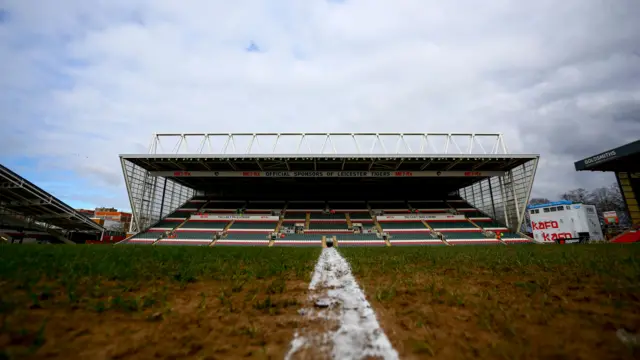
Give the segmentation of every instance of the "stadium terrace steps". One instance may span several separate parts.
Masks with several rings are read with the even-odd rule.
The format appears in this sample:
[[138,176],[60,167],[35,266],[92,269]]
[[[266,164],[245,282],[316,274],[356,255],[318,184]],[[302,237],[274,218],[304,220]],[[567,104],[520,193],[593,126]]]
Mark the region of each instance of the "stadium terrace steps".
[[171,239],[163,239],[159,240],[154,244],[157,246],[177,245],[198,246],[208,246],[212,243],[213,239],[195,239],[189,240],[173,238]]
[[466,220],[460,221],[440,221],[426,220],[427,223],[433,230],[442,232],[443,231],[457,231],[462,232],[471,231],[469,232],[482,231],[477,227],[473,225],[473,224]]
[[441,232],[448,241],[452,240],[467,239],[487,239],[485,235],[481,232],[459,232],[441,231]]
[[214,236],[216,233],[216,231],[209,231],[205,232],[176,232],[175,235],[174,239],[183,240],[205,240],[212,241]]
[[182,225],[179,229],[176,229],[176,232],[186,232],[193,231],[191,232],[204,231],[222,231],[229,222],[230,221],[217,221],[189,220]]
[[248,240],[246,241],[253,240],[269,240],[269,234],[263,233],[228,233],[221,239],[230,240]]
[[472,220],[468,218],[467,217],[468,222],[472,224],[475,227],[481,230],[482,230],[482,227],[477,224]]
[[224,239],[220,239],[215,242],[214,246],[269,246],[270,242],[270,240],[235,240]]
[[335,234],[333,238],[338,247],[361,246],[387,246],[387,243],[383,239],[378,237],[377,234],[370,233],[372,234]]
[[[123,241],[130,244],[221,246],[230,245],[291,246],[326,246],[326,240],[335,238],[335,246],[380,246],[502,244],[532,243],[531,239],[521,234],[511,232],[504,226],[473,207],[463,200],[401,201],[342,202],[338,201],[318,202],[274,202],[210,201],[205,198],[194,198],[146,231]],[[246,213],[253,211],[258,214],[275,210],[284,210],[278,221],[271,221],[245,219],[235,220],[191,220],[190,216],[200,212],[219,213],[228,214],[246,206]],[[451,213],[451,208],[465,216],[465,220],[450,221],[416,220],[391,221],[387,220],[378,221],[377,217],[371,214],[372,208],[392,214],[413,213],[417,210],[422,213]],[[304,223],[306,234],[287,234],[284,238],[270,239],[269,233],[279,233],[284,226],[289,227],[295,223]],[[366,227],[374,225],[378,232],[390,234],[387,240],[377,237],[377,233],[354,234],[351,229],[354,223],[361,223]],[[484,231],[503,232],[502,240],[486,237]],[[173,233],[169,238],[159,239],[167,230]],[[215,233],[224,232],[223,238],[214,241]],[[435,232],[440,232],[445,236],[442,240],[436,237]],[[334,210],[329,214],[324,212],[327,208]]]
[[276,227],[278,223],[277,221],[241,221],[235,220],[228,230],[230,232],[244,231],[249,232],[274,232]]
[[401,240],[397,240],[389,239],[390,246],[446,246],[446,243],[438,239],[425,239],[419,240],[411,239]]
[[430,232],[429,228],[425,226],[425,224],[421,221],[396,221],[390,222],[387,221],[383,222],[379,222],[383,232],[396,231],[396,232],[403,231],[421,231]]
[[346,222],[310,222],[309,226],[309,230],[348,230],[348,226]]
[[323,221],[321,220],[330,221],[343,221],[346,219],[344,213],[328,214],[313,212],[311,214],[310,212],[310,217],[311,221]]
[[306,219],[306,212],[293,212],[287,211],[284,216],[284,221],[287,222],[304,222]]
[[369,212],[351,212],[350,211],[349,216],[352,222],[371,222],[374,220]]
[[507,244],[526,244],[533,243],[533,241],[520,234],[511,232],[505,232],[502,236],[502,241]]
[[493,239],[485,238],[483,239],[446,239],[446,240],[449,244],[454,246],[467,245],[503,245],[502,242],[501,242],[496,239]]
[[274,241],[274,246],[322,246],[322,241],[323,235],[317,234],[286,234],[284,238],[279,238]]
[[435,240],[439,240],[433,235],[429,232],[415,232],[413,233],[390,233],[389,238],[390,236],[390,240]]

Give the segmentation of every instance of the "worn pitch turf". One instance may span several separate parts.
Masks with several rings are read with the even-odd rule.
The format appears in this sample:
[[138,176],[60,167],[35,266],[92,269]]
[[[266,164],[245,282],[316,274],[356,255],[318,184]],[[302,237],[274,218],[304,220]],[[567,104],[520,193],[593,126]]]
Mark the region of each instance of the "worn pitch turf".
[[[128,359],[162,357],[208,358],[282,358],[301,320],[297,312],[306,300],[308,284],[321,248],[217,248],[122,246],[46,246],[0,245],[0,358],[57,358]],[[621,327],[632,333],[640,332],[640,247],[608,245],[542,246],[510,246],[351,248],[340,249],[374,309],[385,332],[402,358],[522,358],[582,358],[586,359],[629,358],[640,355],[637,348],[622,343],[615,334]]]
[[376,311],[382,327],[403,359],[434,357],[446,359],[463,358],[502,359],[629,359],[640,356],[638,346],[626,346],[615,336],[619,328],[637,334],[640,329],[640,246],[599,245],[542,246],[534,245],[503,246],[386,248],[349,248],[340,250],[352,266],[352,270]]

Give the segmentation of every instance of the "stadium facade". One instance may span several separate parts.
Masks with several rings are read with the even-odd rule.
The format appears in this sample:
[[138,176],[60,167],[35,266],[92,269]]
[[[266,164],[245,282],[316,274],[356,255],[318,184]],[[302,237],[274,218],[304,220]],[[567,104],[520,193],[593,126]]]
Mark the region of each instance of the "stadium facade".
[[399,133],[275,133],[191,134],[154,134],[147,154],[131,154],[119,155],[133,214],[130,231],[138,233],[150,228],[194,198],[215,199],[222,201],[393,201],[430,200],[457,194],[482,213],[515,232],[520,232],[535,176],[539,155],[510,153],[501,134]]

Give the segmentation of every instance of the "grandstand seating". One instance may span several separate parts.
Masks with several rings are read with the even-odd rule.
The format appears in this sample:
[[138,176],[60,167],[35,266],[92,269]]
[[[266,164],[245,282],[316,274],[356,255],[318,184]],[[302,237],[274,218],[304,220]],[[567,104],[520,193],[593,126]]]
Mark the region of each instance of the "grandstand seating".
[[210,245],[213,240],[213,232],[209,233],[205,233],[199,232],[196,233],[192,232],[183,232],[181,233],[176,233],[175,238],[164,238],[158,241],[155,245],[183,245],[202,246],[206,246]]
[[425,226],[421,221],[391,221],[387,222],[379,222],[384,232],[417,232],[419,231],[428,232],[431,230]]
[[245,220],[241,221],[235,220],[232,224],[228,231],[229,232],[257,232],[270,233],[274,231],[278,221],[253,221]]
[[427,245],[440,245],[442,246],[447,245],[439,239],[434,237],[432,234],[425,232],[413,232],[411,233],[391,233],[389,241],[392,246],[404,246]]
[[409,204],[413,209],[417,209],[420,212],[425,213],[444,212],[448,212],[451,208],[443,201],[437,201],[410,201]]
[[322,234],[286,234],[285,237],[276,239],[273,246],[320,246],[322,243]]
[[346,222],[311,222],[309,226],[309,230],[348,230],[348,227]]
[[287,221],[294,222],[299,222],[299,221],[303,222],[306,218],[306,212],[292,211],[287,211],[284,216],[284,220]]
[[517,244],[532,243],[532,241],[516,233],[510,232],[504,232],[502,236],[502,241],[503,241],[508,244]]
[[373,220],[369,212],[350,212],[349,215],[353,223],[354,222],[362,222],[360,223],[368,222],[372,222]]
[[335,237],[337,241],[338,247],[361,246],[386,246],[385,241],[381,238],[379,238],[377,234],[373,233],[367,233],[363,234],[336,234]]
[[243,246],[247,245],[258,246],[268,246],[270,241],[268,233],[227,233],[223,238],[216,241],[214,246]]
[[471,232],[482,231],[470,222],[466,220],[456,221],[444,221],[428,220],[427,222],[429,226],[431,226],[434,230],[443,232],[446,231]]
[[227,221],[211,221],[193,220],[189,220],[183,224],[180,228],[176,229],[177,232],[193,232],[204,231],[202,232],[222,231],[229,222]]
[[[283,201],[211,201],[204,197],[192,199],[147,230],[125,241],[132,244],[183,245],[212,245],[215,234],[224,232],[222,238],[216,241],[212,246],[235,245],[269,245],[269,234],[275,232],[278,221],[250,217],[232,220],[218,218],[185,220],[197,213],[214,214],[236,212],[239,208],[248,213],[264,214],[273,210],[284,210],[282,218],[285,227],[291,228],[294,222],[309,224],[304,234],[288,234],[275,240],[273,246],[321,246],[323,235],[328,239],[336,238],[339,246],[376,245],[386,245],[385,241],[377,236],[377,229],[373,227],[374,217],[370,215],[368,207],[388,213],[407,213],[416,209],[423,213],[449,213],[454,208],[469,220],[427,220],[426,224],[418,220],[400,220],[387,218],[378,222],[383,231],[389,234],[389,243],[393,246],[420,245],[445,245],[428,227],[443,234],[447,243],[454,245],[476,244],[525,243],[532,242],[520,234],[511,232],[504,226],[460,199],[415,201],[373,201],[367,202],[331,201],[292,201],[287,203]],[[363,223],[366,229],[375,229],[373,233],[354,234],[348,224]],[[503,232],[502,242],[492,237],[490,232],[486,236],[483,231]],[[327,208],[333,213],[324,213]],[[166,237],[157,241],[158,237]]]
[[328,214],[313,212],[309,214],[312,221],[346,221],[346,219],[344,213]]
[[151,244],[155,242],[156,240],[160,235],[159,233],[154,233],[144,232],[146,233],[141,233],[134,236],[128,240],[126,240],[126,243],[131,244]]

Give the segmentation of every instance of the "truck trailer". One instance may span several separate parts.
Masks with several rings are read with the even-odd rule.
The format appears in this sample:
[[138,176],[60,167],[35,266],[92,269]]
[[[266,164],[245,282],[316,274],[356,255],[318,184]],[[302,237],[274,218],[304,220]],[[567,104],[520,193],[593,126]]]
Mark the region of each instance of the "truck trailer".
[[528,208],[534,240],[539,243],[554,243],[563,244],[604,240],[601,224],[594,205],[590,205],[568,201],[560,201],[545,204],[531,205]]

